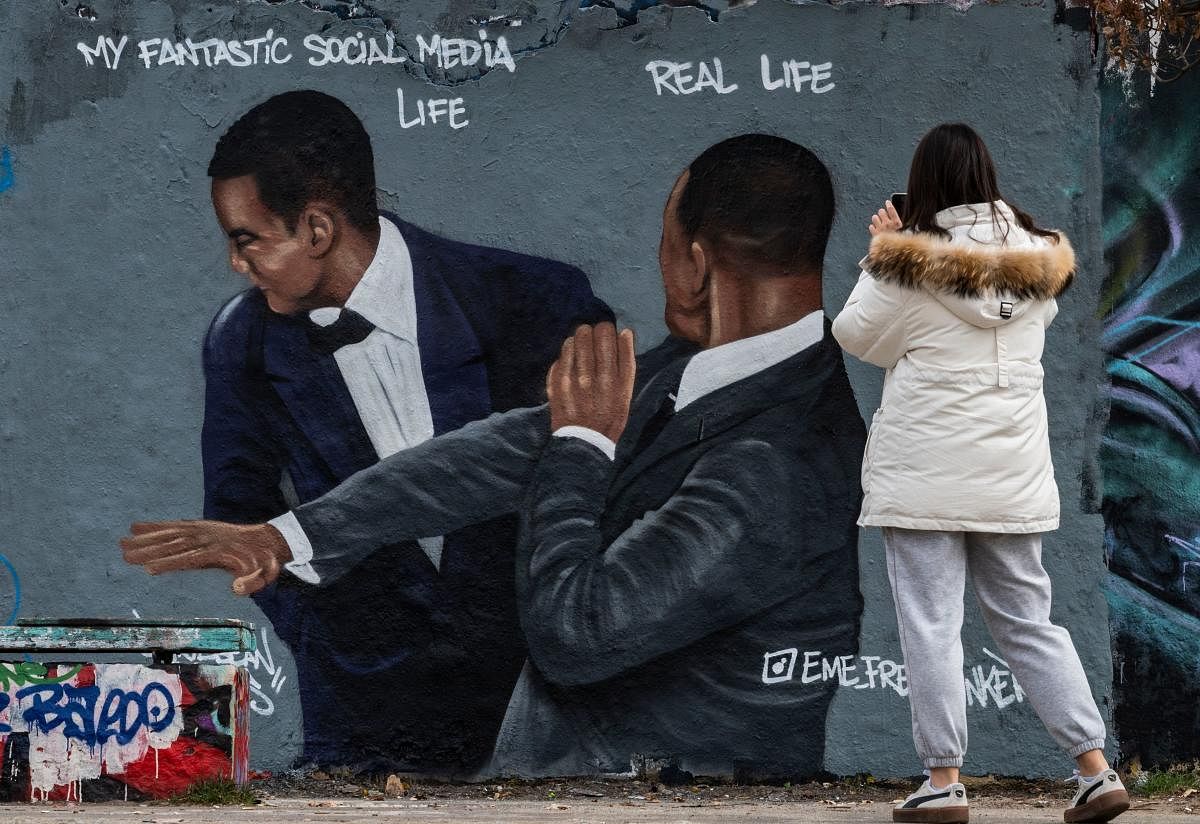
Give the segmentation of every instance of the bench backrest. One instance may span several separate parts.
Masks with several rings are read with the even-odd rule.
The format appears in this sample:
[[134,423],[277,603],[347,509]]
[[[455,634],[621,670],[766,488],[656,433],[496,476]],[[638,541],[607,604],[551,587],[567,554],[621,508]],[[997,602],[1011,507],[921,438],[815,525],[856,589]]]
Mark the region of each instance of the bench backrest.
[[256,645],[253,624],[233,619],[104,619],[82,618],[32,618],[19,620],[16,625],[0,627],[0,653],[93,652],[114,653],[205,653],[254,651]]

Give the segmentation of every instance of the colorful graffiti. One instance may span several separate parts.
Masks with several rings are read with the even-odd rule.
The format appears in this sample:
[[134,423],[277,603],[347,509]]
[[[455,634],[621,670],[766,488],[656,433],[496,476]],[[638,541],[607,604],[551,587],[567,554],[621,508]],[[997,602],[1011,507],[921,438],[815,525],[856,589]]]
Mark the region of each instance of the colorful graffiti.
[[0,664],[0,750],[3,754],[0,795],[10,800],[84,800],[162,798],[181,793],[201,779],[244,778],[247,768],[246,688],[244,675],[231,666],[181,666],[149,667],[133,664],[47,664],[25,662]]
[[1182,763],[1200,757],[1200,511],[1200,122],[1186,113],[1200,88],[1200,72],[1193,71],[1170,83],[1157,85],[1152,96],[1147,78],[1108,78],[1103,97],[1104,235],[1110,274],[1103,293],[1104,345],[1110,382],[1107,392],[1108,418],[1099,451],[1108,563],[1111,573],[1108,589],[1114,656],[1115,723],[1123,754],[1149,765]]
[[246,668],[249,693],[249,710],[260,716],[269,717],[275,713],[275,702],[289,679],[281,663],[276,661],[271,648],[270,636],[266,628],[260,628],[256,635],[254,649],[242,652],[198,653],[179,653],[174,656],[174,660],[179,663],[231,665]]

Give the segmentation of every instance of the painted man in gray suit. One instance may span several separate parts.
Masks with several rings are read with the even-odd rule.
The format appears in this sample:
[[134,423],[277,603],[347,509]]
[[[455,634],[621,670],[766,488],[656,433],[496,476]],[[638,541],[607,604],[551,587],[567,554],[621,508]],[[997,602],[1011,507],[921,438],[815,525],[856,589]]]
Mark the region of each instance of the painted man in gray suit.
[[863,599],[858,591],[857,518],[864,427],[821,306],[821,269],[834,209],[829,173],[813,153],[782,138],[747,134],[710,147],[680,176],[667,201],[660,254],[670,338],[634,361],[632,337],[606,324],[582,328],[566,344],[548,379],[549,405],[495,415],[387,459],[295,512],[313,552],[301,560],[272,527],[196,522],[141,524],[123,543],[127,559],[155,573],[196,565],[196,558],[235,574],[235,591],[252,592],[298,561],[311,563],[324,581],[334,579],[382,546],[518,510],[523,525],[516,570],[519,607],[531,654],[506,716],[492,768],[495,772],[545,775],[628,769],[632,755],[677,759],[682,769],[709,774],[809,775],[822,769],[825,717],[837,682],[803,677],[796,661],[812,650],[828,658],[855,653]]

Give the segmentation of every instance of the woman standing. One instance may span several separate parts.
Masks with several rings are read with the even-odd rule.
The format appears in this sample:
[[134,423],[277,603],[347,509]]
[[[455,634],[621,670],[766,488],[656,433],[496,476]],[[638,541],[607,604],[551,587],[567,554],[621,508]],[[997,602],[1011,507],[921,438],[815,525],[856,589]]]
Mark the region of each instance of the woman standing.
[[1056,299],[1071,283],[1076,263],[1065,236],[1039,228],[1030,216],[1001,199],[992,160],[981,138],[966,124],[942,124],[920,141],[912,162],[903,220],[890,202],[871,219],[872,242],[858,283],[832,328],[844,350],[886,370],[881,406],[874,416],[863,465],[864,500],[859,524],[883,527],[886,557],[910,688],[914,741],[930,778],[892,813],[896,822],[967,822],[967,795],[959,777],[967,742],[961,630],[965,579],[970,575],[987,627],[1050,734],[1078,763],[1078,790],[1064,816],[1067,822],[1108,821],[1129,807],[1128,793],[1103,756],[1105,728],[1068,632],[1050,622],[1050,582],[1041,564],[1042,534],[1059,526],[1059,503],[1050,454],[1040,360],[1047,328],[1057,312]]

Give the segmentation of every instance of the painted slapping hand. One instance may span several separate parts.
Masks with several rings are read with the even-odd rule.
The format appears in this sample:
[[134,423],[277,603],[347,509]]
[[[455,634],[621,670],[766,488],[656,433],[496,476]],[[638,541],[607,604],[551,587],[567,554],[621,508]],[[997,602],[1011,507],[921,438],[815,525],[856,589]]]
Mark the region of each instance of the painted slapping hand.
[[233,575],[232,591],[239,595],[251,595],[273,582],[279,576],[282,565],[292,558],[286,542],[276,529],[268,524],[242,525],[203,520],[158,521],[131,524],[130,534],[119,541],[126,563],[143,566],[151,575],[184,570],[221,569]]

